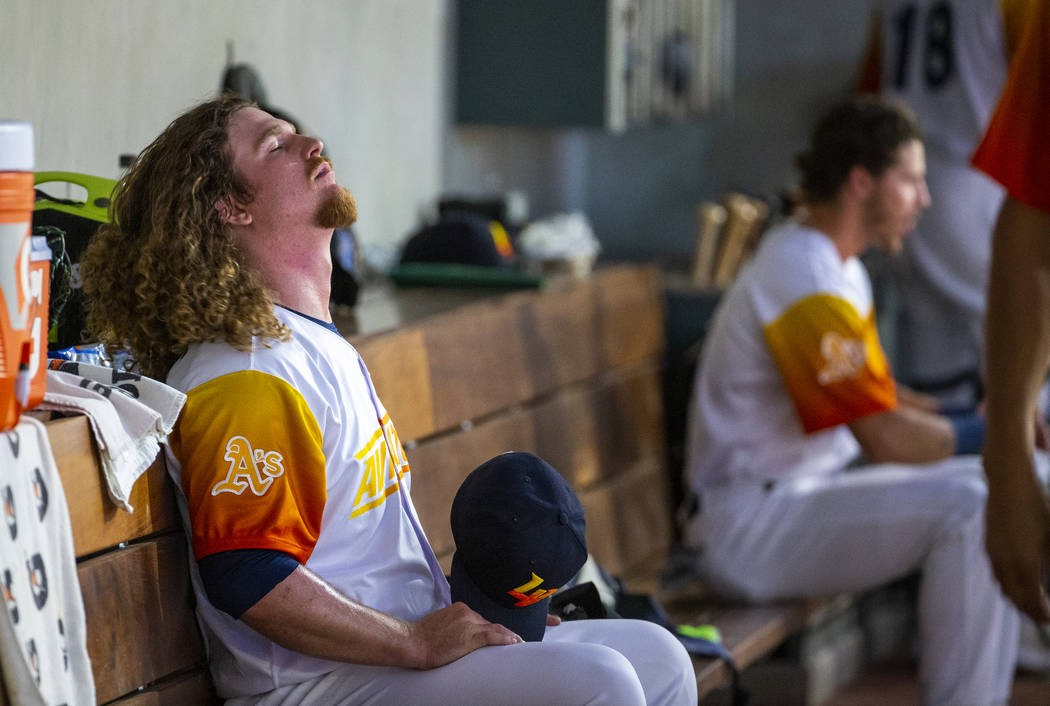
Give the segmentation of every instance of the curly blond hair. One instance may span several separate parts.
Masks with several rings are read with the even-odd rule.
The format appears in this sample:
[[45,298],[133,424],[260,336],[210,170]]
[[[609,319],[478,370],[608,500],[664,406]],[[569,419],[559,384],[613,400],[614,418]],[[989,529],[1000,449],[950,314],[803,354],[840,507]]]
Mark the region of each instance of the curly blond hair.
[[231,196],[248,203],[252,196],[247,184],[233,170],[226,128],[233,113],[254,103],[232,94],[226,94],[196,106],[174,120],[137,158],[115,188],[110,208],[110,222],[101,226],[83,254],[80,265],[84,284],[87,329],[110,350],[125,349],[142,374],[163,380],[172,364],[194,343],[222,340],[241,350],[249,349],[254,335],[266,339],[287,339],[288,331],[273,315],[273,296],[234,245],[231,235],[215,204]]

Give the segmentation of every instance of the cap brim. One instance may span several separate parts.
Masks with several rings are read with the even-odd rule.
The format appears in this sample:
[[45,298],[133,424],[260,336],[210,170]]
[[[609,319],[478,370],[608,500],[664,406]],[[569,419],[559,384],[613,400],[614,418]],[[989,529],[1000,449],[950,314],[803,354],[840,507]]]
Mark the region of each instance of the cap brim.
[[491,599],[473,582],[460,559],[457,552],[453,556],[449,580],[452,600],[462,602],[490,622],[499,623],[518,634],[525,641],[542,641],[546,627],[549,597],[527,607],[505,607]]

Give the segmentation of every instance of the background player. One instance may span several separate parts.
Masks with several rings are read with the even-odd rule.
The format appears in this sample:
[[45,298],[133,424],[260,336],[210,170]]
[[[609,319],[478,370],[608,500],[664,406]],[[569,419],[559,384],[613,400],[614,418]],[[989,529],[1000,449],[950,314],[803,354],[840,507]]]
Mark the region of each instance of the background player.
[[357,205],[321,152],[322,143],[241,99],[225,96],[193,108],[175,120],[138,158],[115,190],[112,223],[99,230],[82,261],[89,304],[89,324],[106,344],[127,347],[145,372],[187,392],[186,403],[171,439],[168,460],[193,550],[192,578],[218,695],[235,704],[425,703],[696,703],[695,676],[687,653],[668,630],[640,621],[581,621],[548,627],[541,642],[529,642],[449,598],[449,587],[423,532],[410,498],[411,474],[400,442],[359,355],[331,323],[329,308],[332,228],[353,223]]
[[[698,369],[689,424],[686,484],[697,497],[696,510],[684,528],[684,539],[698,549],[698,568],[705,583],[726,594],[752,601],[770,601],[864,590],[920,570],[921,680],[926,704],[999,704],[1008,699],[1017,646],[1018,614],[999,592],[984,551],[982,519],[986,492],[977,456],[948,457],[957,452],[975,452],[980,443],[980,424],[950,420],[900,401],[876,332],[870,284],[857,255],[872,246],[895,252],[929,203],[919,125],[904,107],[865,97],[832,108],[815,127],[809,151],[799,159],[806,215],[768,232],[755,258],[722,299]],[[861,452],[873,465],[847,471]]]
[[1023,26],[1023,12],[1029,0],[877,0],[873,14],[872,37],[862,74],[861,90],[902,98],[915,112],[924,130],[931,204],[890,269],[900,293],[896,354],[896,377],[914,389],[936,396],[943,407],[972,409],[983,397],[983,324],[992,228],[1003,197],[1002,187],[970,166],[970,158],[980,139],[1004,85],[1009,60]]

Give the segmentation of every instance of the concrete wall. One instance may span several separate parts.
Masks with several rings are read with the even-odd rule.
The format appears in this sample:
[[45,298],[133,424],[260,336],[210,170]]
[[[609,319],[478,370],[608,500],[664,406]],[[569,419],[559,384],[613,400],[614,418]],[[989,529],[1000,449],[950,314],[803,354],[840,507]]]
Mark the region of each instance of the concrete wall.
[[360,205],[359,236],[370,245],[400,240],[416,223],[418,213],[440,190],[443,141],[444,69],[447,0],[114,0],[4,0],[0,8],[0,116],[28,120],[34,124],[38,169],[75,171],[117,178],[119,154],[141,151],[180,111],[217,92],[226,62],[227,41],[233,43],[235,61],[250,63],[259,71],[270,103],[299,119],[309,131],[323,139],[342,182],[356,193]]

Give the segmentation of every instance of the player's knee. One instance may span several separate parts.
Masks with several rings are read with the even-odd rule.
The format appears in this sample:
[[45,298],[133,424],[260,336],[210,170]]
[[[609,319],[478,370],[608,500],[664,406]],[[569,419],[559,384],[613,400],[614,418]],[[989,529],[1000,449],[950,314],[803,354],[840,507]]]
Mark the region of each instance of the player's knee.
[[629,660],[616,650],[599,645],[587,645],[586,648],[580,649],[574,660],[575,674],[573,678],[586,681],[595,697],[587,703],[632,704],[646,704],[646,697],[637,673]]
[[974,531],[983,526],[984,509],[987,497],[987,487],[981,478],[971,475],[960,475],[944,485],[942,499],[947,512],[946,530],[952,533],[969,532]]
[[952,488],[956,506],[967,516],[983,516],[987,495],[987,485],[982,478],[971,475],[966,475],[957,479]]
[[739,587],[730,596],[748,603],[760,604],[774,601],[781,597],[778,593],[779,587],[769,582],[764,583],[758,580],[751,580],[746,578],[740,582]]
[[647,659],[643,664],[635,664],[636,670],[646,683],[646,691],[649,703],[686,703],[696,701],[696,676],[691,659],[682,644],[671,632],[657,624],[638,621],[638,640],[647,646]]
[[641,620],[632,620],[631,628],[638,641],[647,645],[649,653],[663,661],[674,662],[689,662],[688,654],[681,643],[672,633],[662,626],[652,622]]

